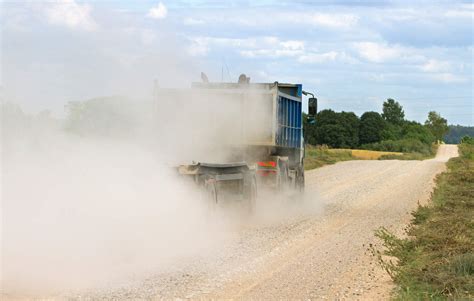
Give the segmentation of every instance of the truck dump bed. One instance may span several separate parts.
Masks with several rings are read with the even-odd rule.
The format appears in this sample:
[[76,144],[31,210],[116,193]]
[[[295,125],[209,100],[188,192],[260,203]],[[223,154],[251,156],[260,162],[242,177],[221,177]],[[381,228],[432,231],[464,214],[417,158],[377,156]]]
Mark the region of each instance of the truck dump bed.
[[193,83],[192,88],[193,94],[209,99],[217,98],[217,106],[227,107],[229,112],[219,112],[235,120],[235,124],[229,132],[234,134],[233,141],[238,141],[246,145],[261,145],[290,148],[302,148],[302,86],[298,84],[264,83],[246,84],[222,83]]

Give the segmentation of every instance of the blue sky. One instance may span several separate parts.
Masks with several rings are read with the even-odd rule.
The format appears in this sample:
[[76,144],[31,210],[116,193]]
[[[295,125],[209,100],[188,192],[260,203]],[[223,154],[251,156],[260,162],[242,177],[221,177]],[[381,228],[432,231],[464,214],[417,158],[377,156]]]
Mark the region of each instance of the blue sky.
[[407,118],[423,122],[430,110],[438,111],[453,124],[474,125],[473,92],[473,35],[474,5],[471,1],[194,1],[94,1],[63,0],[55,2],[24,1],[2,1],[2,71],[1,80],[3,97],[17,101],[33,110],[49,109],[60,113],[66,101],[113,94],[148,93],[153,79],[158,79],[161,86],[188,86],[190,81],[198,81],[201,70],[206,72],[211,81],[236,81],[239,73],[246,73],[253,82],[301,82],[306,90],[315,91],[320,101],[320,107],[361,113],[371,110],[381,111],[382,102],[389,97],[397,100],[404,106]]

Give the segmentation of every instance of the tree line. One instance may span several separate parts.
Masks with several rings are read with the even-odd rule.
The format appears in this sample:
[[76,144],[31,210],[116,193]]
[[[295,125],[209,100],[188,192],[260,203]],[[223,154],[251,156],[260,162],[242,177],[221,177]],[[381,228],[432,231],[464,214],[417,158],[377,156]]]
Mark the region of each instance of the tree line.
[[474,127],[472,126],[451,125],[450,124],[448,133],[445,135],[444,139],[445,143],[456,144],[460,143],[464,136],[465,137],[474,137]]
[[401,152],[407,152],[432,153],[431,145],[437,141],[441,141],[448,130],[447,120],[434,111],[430,111],[424,124],[413,121],[406,120],[402,104],[390,98],[383,103],[382,113],[372,111],[363,113],[359,118],[354,112],[338,112],[328,109],[318,112],[314,121],[309,120],[306,115],[304,119],[304,135],[306,143],[314,145],[327,145],[334,148],[357,148]]

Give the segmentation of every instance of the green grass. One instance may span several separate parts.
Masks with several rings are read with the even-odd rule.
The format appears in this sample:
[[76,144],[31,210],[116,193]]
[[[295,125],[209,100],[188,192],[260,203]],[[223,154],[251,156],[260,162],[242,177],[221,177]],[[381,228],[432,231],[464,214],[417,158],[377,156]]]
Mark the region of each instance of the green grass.
[[346,150],[330,149],[326,146],[314,146],[306,145],[305,156],[304,162],[305,170],[308,170],[320,167],[325,165],[332,164],[342,161],[352,160],[356,160],[358,158],[353,157],[351,150]]
[[[426,206],[420,206],[413,214],[413,221],[408,230],[408,237],[403,239],[397,237],[385,229],[381,229],[376,232],[376,236],[382,239],[385,247],[383,252],[375,251],[381,264],[399,287],[393,298],[399,300],[474,300],[474,146],[466,143],[460,145],[460,157],[451,159],[448,163],[448,170],[436,178],[437,186],[432,194],[431,203]],[[385,254],[393,260],[386,259]]]
[[437,145],[433,145],[432,152],[427,154],[417,153],[394,153],[382,151],[363,150],[341,149],[332,149],[324,145],[323,146],[319,146],[306,145],[304,164],[305,166],[305,170],[308,170],[343,161],[354,160],[390,160],[394,159],[399,160],[423,160],[433,158],[436,153]]
[[401,155],[384,155],[379,158],[379,160],[422,160],[429,159],[434,157],[435,156],[430,154],[414,153],[404,153]]
[[438,144],[433,144],[431,147],[431,152],[427,153],[413,152],[404,153],[401,155],[394,155],[388,154],[390,155],[384,155],[379,158],[379,160],[424,160],[434,158],[436,154],[438,146]]

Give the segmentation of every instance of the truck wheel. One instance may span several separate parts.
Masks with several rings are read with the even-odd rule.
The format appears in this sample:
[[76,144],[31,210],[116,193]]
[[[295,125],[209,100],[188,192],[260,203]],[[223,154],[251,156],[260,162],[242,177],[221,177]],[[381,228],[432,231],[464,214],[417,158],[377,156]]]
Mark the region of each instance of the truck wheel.
[[257,178],[253,177],[249,186],[248,197],[248,201],[247,199],[248,205],[248,209],[249,213],[253,213],[256,211],[257,193],[257,184],[256,179]]
[[278,190],[282,191],[287,189],[289,185],[289,175],[288,168],[287,164],[286,164],[282,162],[282,163],[279,164],[279,172],[277,178],[277,186]]
[[296,188],[298,192],[302,193],[304,192],[305,184],[304,169],[300,168],[299,168],[297,172],[296,184]]
[[209,202],[209,207],[212,209],[216,207],[218,202],[217,192],[217,188],[215,182],[207,182],[205,185],[205,195],[206,193],[207,202]]
[[304,174],[302,174],[298,177],[298,181],[297,183],[298,187],[297,188],[299,192],[303,193],[305,188],[305,179]]

